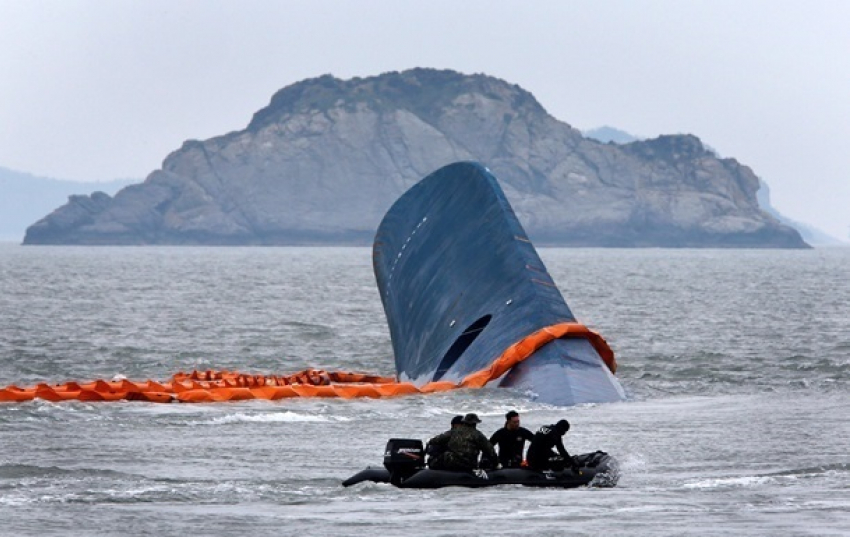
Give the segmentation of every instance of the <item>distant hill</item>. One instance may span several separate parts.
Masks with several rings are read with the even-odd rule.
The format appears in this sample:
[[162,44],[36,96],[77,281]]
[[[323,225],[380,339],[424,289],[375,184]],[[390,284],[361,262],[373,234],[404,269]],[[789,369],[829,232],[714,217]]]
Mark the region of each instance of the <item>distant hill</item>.
[[0,241],[12,241],[19,242],[23,240],[26,228],[60,205],[67,202],[71,194],[90,194],[98,189],[108,194],[114,194],[124,187],[142,180],[123,179],[99,183],[70,181],[41,177],[0,167]]
[[414,69],[345,81],[328,75],[299,82],[276,92],[268,106],[256,112],[246,128],[203,141],[187,141],[141,184],[128,186],[114,195],[77,196],[27,229],[25,244],[216,244],[220,245],[335,244],[370,244],[379,221],[393,202],[421,178],[446,164],[464,160],[480,161],[495,174],[531,239],[539,245],[588,246],[741,247],[807,247],[798,232],[761,209],[756,198],[760,183],[752,170],[733,159],[720,159],[694,135],[662,136],[621,145],[600,143],[548,114],[531,93],[514,84],[482,74],[468,75],[446,70]]
[[626,132],[609,126],[604,126],[602,127],[582,131],[584,136],[605,143],[625,144],[641,140],[641,139]]
[[782,214],[772,206],[770,199],[770,190],[768,185],[765,181],[760,181],[760,188],[757,194],[757,198],[762,209],[775,217],[781,222],[798,230],[805,241],[812,246],[832,246],[847,245],[847,242],[832,236],[810,225],[798,222]]

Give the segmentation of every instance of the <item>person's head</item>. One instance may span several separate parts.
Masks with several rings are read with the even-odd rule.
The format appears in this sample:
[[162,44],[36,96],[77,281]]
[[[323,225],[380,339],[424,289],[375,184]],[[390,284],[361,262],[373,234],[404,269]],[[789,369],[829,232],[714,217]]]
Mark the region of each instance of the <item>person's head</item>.
[[478,423],[481,423],[481,421],[475,413],[468,413],[463,417],[462,424],[475,428]]
[[563,419],[559,421],[555,424],[555,429],[559,434],[564,435],[570,430],[570,424],[567,420]]
[[463,420],[463,416],[461,415],[457,415],[452,418],[451,423],[451,427],[453,428],[458,426],[462,424]]
[[518,412],[512,410],[507,412],[505,416],[506,420],[505,427],[510,430],[517,430],[520,426],[520,418]]

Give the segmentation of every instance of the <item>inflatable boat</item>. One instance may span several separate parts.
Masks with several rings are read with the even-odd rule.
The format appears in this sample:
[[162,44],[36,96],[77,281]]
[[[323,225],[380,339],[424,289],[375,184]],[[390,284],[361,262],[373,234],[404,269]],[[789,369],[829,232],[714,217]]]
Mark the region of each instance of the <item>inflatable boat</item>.
[[495,470],[456,471],[434,470],[424,466],[424,451],[421,440],[403,439],[391,439],[388,443],[384,458],[384,467],[368,467],[343,481],[341,485],[348,487],[363,482],[390,483],[400,488],[432,489],[453,486],[477,488],[501,485],[520,485],[532,487],[573,488],[584,486],[599,487],[615,487],[619,478],[618,464],[613,457],[602,451],[584,454],[573,457],[580,470],[576,473],[569,469],[558,471],[538,471],[527,468],[510,468]]

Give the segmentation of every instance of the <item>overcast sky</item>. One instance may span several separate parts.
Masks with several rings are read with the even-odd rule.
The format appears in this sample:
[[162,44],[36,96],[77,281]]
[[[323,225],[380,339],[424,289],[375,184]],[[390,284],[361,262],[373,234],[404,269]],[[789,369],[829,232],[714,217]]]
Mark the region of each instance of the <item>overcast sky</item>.
[[850,2],[841,0],[499,1],[450,0],[299,1],[73,0],[0,0],[0,166],[41,176],[93,181],[132,177],[143,179],[186,139],[204,139],[244,128],[254,112],[267,104],[274,91],[300,80],[329,73],[344,79],[424,66],[492,75],[528,89],[553,116],[583,130],[609,125],[643,137],[692,132],[721,154],[748,165],[770,185],[773,205],[785,214],[840,237],[850,236]]

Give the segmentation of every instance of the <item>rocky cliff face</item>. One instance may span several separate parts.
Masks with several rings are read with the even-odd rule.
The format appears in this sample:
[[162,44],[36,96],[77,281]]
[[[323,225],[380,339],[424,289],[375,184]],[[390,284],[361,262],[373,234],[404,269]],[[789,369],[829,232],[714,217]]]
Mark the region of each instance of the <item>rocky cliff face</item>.
[[760,182],[750,169],[731,159],[719,159],[694,136],[668,136],[622,145],[598,143],[549,115],[528,91],[492,77],[423,69],[341,81],[329,75],[293,84],[274,95],[268,107],[257,112],[246,129],[203,141],[187,141],[141,184],[127,187],[111,198],[101,193],[75,198],[26,230],[25,244],[369,244],[380,219],[396,198],[425,175],[448,163],[461,160],[481,161],[495,173],[530,237],[539,245],[805,247],[798,233],[761,210],[755,197]]

